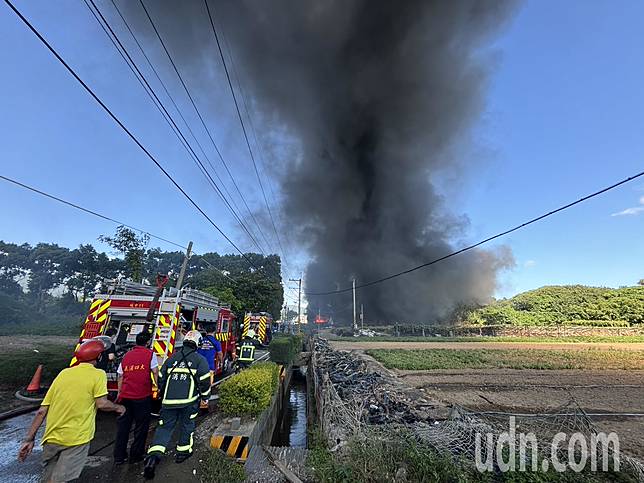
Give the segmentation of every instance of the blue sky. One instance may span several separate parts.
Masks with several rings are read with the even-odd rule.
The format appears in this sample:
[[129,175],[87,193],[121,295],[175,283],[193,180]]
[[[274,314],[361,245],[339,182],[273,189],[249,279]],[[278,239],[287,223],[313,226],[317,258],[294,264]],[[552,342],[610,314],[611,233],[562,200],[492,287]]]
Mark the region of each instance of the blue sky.
[[[486,90],[486,106],[471,135],[472,146],[462,160],[463,172],[446,176],[441,187],[449,211],[469,216],[470,227],[462,242],[473,241],[497,232],[644,169],[644,59],[642,55],[644,3],[635,1],[565,0],[524,1],[498,38],[483,53],[494,66]],[[0,41],[9,48],[0,49],[2,98],[1,173],[184,244],[193,239],[196,251],[231,251],[226,242],[207,224],[4,5],[0,9]],[[644,276],[644,209],[618,216],[610,216],[630,208],[644,207],[644,183],[642,179],[503,239],[513,250],[518,266],[503,275],[499,297],[547,284],[578,283],[615,286],[632,284]],[[198,172],[82,2],[66,1],[15,1],[19,8],[162,162],[245,251],[252,247]],[[88,241],[97,245],[97,235],[113,232],[113,226],[4,183],[0,183],[2,239],[15,242],[53,242],[72,247]],[[197,89],[196,102],[211,114],[206,120],[252,208],[261,209],[262,200],[220,66],[212,65],[200,76],[187,78],[217,86],[205,96]],[[151,54],[195,130],[200,126],[158,46],[150,43]],[[290,278],[305,267],[306,256],[290,248]],[[198,129],[201,145],[208,146],[206,134]],[[266,227],[268,238],[276,248],[273,233]],[[110,3],[99,2],[110,13]]]

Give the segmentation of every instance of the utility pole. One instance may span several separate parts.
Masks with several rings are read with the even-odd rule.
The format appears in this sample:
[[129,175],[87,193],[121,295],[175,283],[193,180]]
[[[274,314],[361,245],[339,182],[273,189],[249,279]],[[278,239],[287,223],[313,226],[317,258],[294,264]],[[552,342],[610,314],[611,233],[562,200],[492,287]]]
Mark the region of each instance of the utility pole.
[[358,330],[357,326],[356,307],[356,299],[355,282],[355,278],[354,278],[352,283],[353,291],[353,326],[354,334]]
[[183,262],[177,282],[176,287],[177,290],[180,290],[183,283],[183,281],[187,267],[188,262],[191,255],[191,252],[193,243],[194,242],[190,241],[187,248],[186,255]]
[[361,329],[364,329],[364,316],[363,305],[361,302],[360,313]]
[[296,282],[298,282],[298,335],[301,331],[301,291],[302,279],[301,277],[298,279],[289,279],[289,281]]

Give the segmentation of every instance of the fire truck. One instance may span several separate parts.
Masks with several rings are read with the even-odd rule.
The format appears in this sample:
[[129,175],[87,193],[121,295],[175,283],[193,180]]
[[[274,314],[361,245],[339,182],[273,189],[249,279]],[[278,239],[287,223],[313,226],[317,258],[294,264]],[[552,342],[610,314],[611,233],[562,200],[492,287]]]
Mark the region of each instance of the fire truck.
[[216,338],[222,344],[223,362],[217,374],[228,373],[236,356],[235,316],[228,305],[221,304],[216,297],[201,291],[189,288],[166,288],[158,281],[158,288],[129,281],[108,281],[105,289],[95,295],[92,301],[77,344],[89,339],[101,336],[110,328],[116,329],[116,359],[108,368],[107,374],[109,392],[117,391],[117,369],[121,359],[128,350],[135,345],[136,334],[148,330],[152,336],[151,348],[158,359],[159,367],[182,343],[183,331],[194,329],[203,330],[214,325]]
[[252,328],[255,334],[254,340],[258,341],[261,345],[267,345],[272,338],[272,330],[273,322],[272,317],[268,312],[250,313],[251,312],[245,314],[242,329],[242,338],[248,337],[249,330]]

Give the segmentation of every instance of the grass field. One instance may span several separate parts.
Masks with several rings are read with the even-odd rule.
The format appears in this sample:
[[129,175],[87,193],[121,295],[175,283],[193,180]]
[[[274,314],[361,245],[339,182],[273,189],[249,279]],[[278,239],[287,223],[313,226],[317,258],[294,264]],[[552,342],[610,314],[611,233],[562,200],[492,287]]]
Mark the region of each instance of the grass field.
[[418,350],[396,349],[370,349],[365,352],[389,368],[408,370],[457,369],[496,369],[500,368],[517,369],[544,369],[553,370],[570,369],[621,370],[644,369],[644,351],[600,350],[590,349],[571,351],[559,350],[516,350],[496,349],[492,350],[482,349],[461,350],[453,349],[428,349]]
[[43,371],[43,382],[48,384],[64,368],[68,366],[73,352],[73,346],[70,347],[57,344],[39,344],[37,353],[33,349],[25,350],[17,350],[5,351],[0,353],[0,387],[4,389],[12,389],[16,390],[20,387],[28,384],[35,370],[40,363],[44,364]]
[[496,337],[492,336],[448,337],[399,337],[389,336],[367,337],[347,337],[331,336],[330,340],[340,341],[379,342],[501,342],[568,343],[644,343],[644,335],[638,335],[634,336],[579,336],[557,337],[523,337],[501,336]]

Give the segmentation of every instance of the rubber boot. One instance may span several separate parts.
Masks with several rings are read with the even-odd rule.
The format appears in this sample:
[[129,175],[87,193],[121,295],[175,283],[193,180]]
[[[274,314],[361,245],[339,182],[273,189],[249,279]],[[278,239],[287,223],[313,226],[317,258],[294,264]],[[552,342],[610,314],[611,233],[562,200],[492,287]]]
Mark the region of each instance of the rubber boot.
[[151,455],[146,457],[145,461],[144,470],[144,478],[149,481],[155,477],[155,471],[156,467],[160,460],[160,457],[156,455]]

